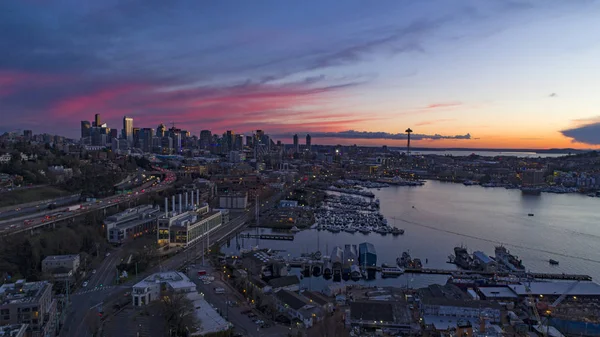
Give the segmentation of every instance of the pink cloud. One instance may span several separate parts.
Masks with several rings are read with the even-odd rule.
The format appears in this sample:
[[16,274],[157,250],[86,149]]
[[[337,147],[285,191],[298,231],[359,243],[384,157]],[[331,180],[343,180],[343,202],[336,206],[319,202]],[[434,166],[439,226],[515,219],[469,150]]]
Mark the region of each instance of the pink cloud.
[[454,107],[462,105],[462,103],[460,102],[446,102],[442,103],[436,103],[427,105],[424,109],[432,109],[447,108]]

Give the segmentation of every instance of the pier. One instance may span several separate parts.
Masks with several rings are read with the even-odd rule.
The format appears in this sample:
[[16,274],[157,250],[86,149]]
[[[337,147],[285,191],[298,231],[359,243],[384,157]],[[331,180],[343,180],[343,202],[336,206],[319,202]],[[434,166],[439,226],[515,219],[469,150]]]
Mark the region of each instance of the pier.
[[[490,277],[496,276],[501,277],[507,277],[516,274],[512,274],[507,272],[490,272],[467,270],[458,270],[438,269],[426,268],[416,269],[406,268],[404,273],[425,274],[454,275],[459,276],[463,275],[466,276],[478,275]],[[561,274],[545,273],[529,272],[523,274],[523,276],[538,279],[563,280],[586,281],[591,281],[592,277],[588,275],[578,274]]]
[[245,238],[256,238],[264,240],[278,240],[291,241],[295,240],[293,235],[279,234],[258,234],[260,235],[254,234],[241,234],[240,237]]

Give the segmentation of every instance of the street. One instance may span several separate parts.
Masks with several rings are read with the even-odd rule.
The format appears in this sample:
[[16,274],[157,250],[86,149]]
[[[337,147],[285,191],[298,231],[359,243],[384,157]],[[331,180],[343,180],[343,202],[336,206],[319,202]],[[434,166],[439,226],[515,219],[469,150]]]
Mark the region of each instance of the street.
[[[139,274],[137,278],[133,278],[119,286],[113,287],[104,287],[109,284],[113,285],[115,280],[109,281],[116,276],[113,271],[115,264],[121,260],[116,252],[111,253],[111,257],[115,254],[115,257],[105,259],[97,270],[96,277],[91,277],[88,286],[89,290],[81,290],[71,297],[71,307],[69,311],[69,316],[60,334],[61,337],[74,337],[89,336],[84,318],[92,306],[96,305],[116,292],[129,288],[142,279],[154,273],[164,270],[178,270],[185,265],[196,263],[195,261],[201,262],[206,243],[205,240],[199,240],[197,244],[172,257],[165,260]],[[239,216],[230,220],[229,223],[223,225],[210,234],[210,245],[223,240],[245,227],[250,216],[250,211],[247,211]],[[280,192],[270,197],[261,209],[263,211],[274,207],[275,203],[285,192]],[[91,287],[92,283],[99,288]],[[247,207],[253,209],[252,204]],[[260,337],[267,335],[260,333]],[[101,283],[103,287],[98,287]],[[275,334],[272,336],[281,336]]]

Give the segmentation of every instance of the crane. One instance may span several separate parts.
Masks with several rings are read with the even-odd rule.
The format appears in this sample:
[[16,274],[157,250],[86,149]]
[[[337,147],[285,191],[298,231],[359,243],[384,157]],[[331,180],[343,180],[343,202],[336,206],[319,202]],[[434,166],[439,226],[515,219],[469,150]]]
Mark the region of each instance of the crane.
[[[536,318],[536,319],[539,323],[540,329],[543,325],[543,324],[536,305],[536,301],[534,298],[530,287],[526,285],[525,288],[532,306],[532,309]],[[542,327],[541,331],[543,336],[547,337],[547,334]]]

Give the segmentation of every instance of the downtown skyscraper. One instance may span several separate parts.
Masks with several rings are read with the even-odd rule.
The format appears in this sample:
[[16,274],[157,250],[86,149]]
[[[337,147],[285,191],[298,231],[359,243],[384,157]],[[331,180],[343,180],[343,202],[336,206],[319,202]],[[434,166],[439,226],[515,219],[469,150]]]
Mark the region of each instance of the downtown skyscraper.
[[123,129],[122,134],[124,140],[125,138],[131,147],[133,144],[133,118],[125,116],[124,115],[123,122]]

